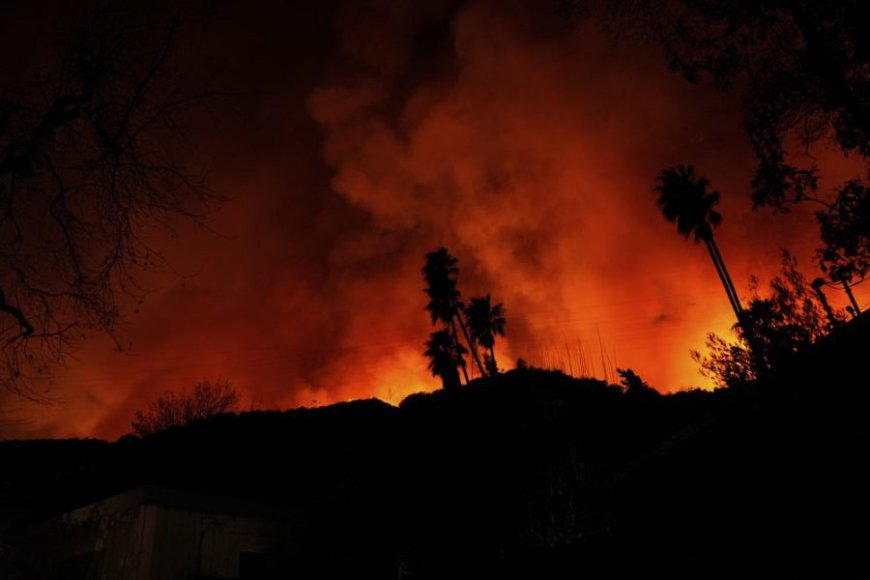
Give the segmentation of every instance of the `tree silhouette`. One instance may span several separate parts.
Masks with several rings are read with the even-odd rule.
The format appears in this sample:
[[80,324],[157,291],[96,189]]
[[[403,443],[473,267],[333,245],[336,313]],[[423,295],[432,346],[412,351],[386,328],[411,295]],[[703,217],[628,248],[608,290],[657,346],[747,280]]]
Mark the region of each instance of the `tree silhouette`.
[[857,180],[851,180],[841,187],[836,200],[827,209],[816,213],[821,229],[821,237],[825,246],[818,251],[820,267],[830,276],[831,280],[842,284],[849,298],[856,315],[861,313],[850,287],[855,279],[864,279],[870,269],[870,187]]
[[828,301],[823,289],[823,287],[828,283],[821,277],[814,279],[811,285],[823,310],[827,317],[829,326],[828,327],[830,331],[839,326],[840,322],[841,322]]
[[760,372],[767,371],[779,365],[824,335],[825,331],[834,327],[840,323],[842,317],[819,299],[813,288],[798,270],[796,260],[788,251],[783,251],[781,273],[770,282],[770,295],[763,297],[759,296],[756,288],[751,289],[754,295],[744,311],[742,323],[735,325],[735,330],[753,349],[748,349],[738,344],[732,344],[713,334],[708,335],[707,344],[710,354],[706,357],[695,351],[692,356],[702,365],[702,372],[722,385],[735,385],[757,378]]
[[[670,68],[694,84],[710,79],[718,89],[739,91],[744,104],[744,126],[758,163],[753,181],[753,200],[757,206],[766,205],[784,209],[785,204],[812,200],[818,186],[818,168],[814,156],[796,156],[789,153],[809,150],[814,143],[832,141],[845,153],[856,153],[865,161],[870,153],[870,52],[866,40],[868,18],[865,4],[857,0],[772,0],[764,2],[722,2],[715,0],[679,0],[672,2],[650,2],[646,0],[621,0],[609,2],[622,33],[634,29],[663,46]],[[567,4],[584,5],[589,2],[565,0]]]
[[633,399],[653,399],[661,396],[656,390],[651,387],[631,368],[622,369],[616,368],[624,394]]
[[[442,247],[437,250],[426,254],[424,267],[422,271],[426,286],[425,291],[429,298],[426,309],[430,314],[433,324],[440,322],[446,325],[454,339],[458,344],[457,320],[482,376],[486,374],[483,366],[480,361],[475,345],[468,332],[461,314],[464,308],[461,298],[461,294],[457,287],[457,280],[459,272],[457,260],[446,248]],[[467,383],[469,379],[463,358],[462,369]]]
[[[773,0],[762,2],[721,2],[717,0],[678,0],[671,2],[651,2],[647,0],[615,0],[605,3],[616,21],[610,28],[626,35],[635,32],[662,45],[671,69],[693,84],[711,80],[718,89],[738,92],[742,97],[745,129],[757,163],[752,185],[754,207],[766,206],[786,212],[792,204],[811,202],[826,207],[818,216],[824,245],[819,251],[823,266],[829,266],[831,279],[840,283],[850,298],[852,278],[863,278],[870,263],[868,180],[870,153],[870,51],[865,34],[870,21],[865,3],[855,0]],[[818,157],[811,152],[816,144],[834,145],[862,166],[851,179],[820,195]],[[563,8],[582,13],[590,6],[587,0],[563,0]]]
[[744,385],[757,378],[755,366],[749,352],[744,345],[728,341],[715,333],[708,333],[705,342],[707,353],[703,354],[697,350],[691,350],[691,356],[700,366],[701,374],[710,378],[720,387],[734,387]]
[[204,380],[194,386],[192,392],[182,391],[178,393],[170,390],[149,404],[147,408],[136,412],[135,419],[131,425],[134,432],[141,437],[173,427],[187,424],[195,420],[231,411],[235,408],[238,402],[238,393],[225,381],[212,382]]
[[500,303],[492,305],[490,293],[483,297],[472,298],[465,311],[471,337],[484,348],[488,349],[489,353],[486,358],[487,368],[491,376],[495,376],[498,372],[494,349],[496,336],[504,336],[505,314],[504,306]]
[[797,268],[797,260],[787,251],[783,251],[781,273],[770,282],[771,295],[766,298],[754,297],[746,312],[745,332],[751,333],[766,368],[770,368],[776,364],[784,357],[797,352],[802,348],[820,338],[829,326],[823,303],[821,304],[811,286]]
[[714,209],[718,202],[720,195],[718,191],[708,192],[709,181],[703,177],[695,175],[694,166],[680,166],[663,170],[658,179],[658,184],[654,190],[659,193],[658,204],[665,218],[670,222],[676,222],[677,231],[687,239],[692,236],[695,242],[703,242],[707,248],[738,321],[742,321],[743,311],[739,298],[724,263],[713,236],[713,228],[721,224],[722,216]]
[[44,43],[57,48],[56,61],[34,63],[34,80],[19,87],[4,77],[0,86],[0,344],[0,385],[34,397],[27,378],[44,372],[61,359],[69,346],[93,330],[113,335],[124,312],[142,300],[143,292],[134,275],[162,261],[149,245],[150,234],[176,216],[196,218],[213,197],[179,162],[179,148],[190,146],[179,116],[182,106],[207,95],[185,89],[170,67],[181,18],[156,14],[151,3],[127,3],[122,6],[100,4],[74,33]]
[[[814,202],[826,207],[818,215],[824,246],[819,250],[820,262],[833,280],[840,283],[852,301],[850,286],[855,278],[864,278],[870,266],[870,190],[866,179],[870,154],[870,54],[866,40],[868,15],[865,4],[856,0],[821,0],[810,2],[795,0],[730,3],[684,0],[669,4],[667,9],[657,11],[632,0],[646,27],[665,47],[672,68],[694,83],[706,75],[722,88],[741,87],[745,114],[744,124],[758,163],[752,184],[754,205],[785,210],[790,203]],[[837,146],[843,154],[855,156],[863,165],[859,174],[829,192],[818,194],[819,169],[815,155],[794,155],[820,142]],[[856,302],[852,311],[859,312]]]
[[465,348],[455,340],[454,336],[447,330],[440,330],[432,333],[426,344],[425,356],[429,358],[429,368],[434,376],[440,377],[444,388],[449,389],[460,386],[460,378],[457,368],[464,367],[463,355],[467,352]]

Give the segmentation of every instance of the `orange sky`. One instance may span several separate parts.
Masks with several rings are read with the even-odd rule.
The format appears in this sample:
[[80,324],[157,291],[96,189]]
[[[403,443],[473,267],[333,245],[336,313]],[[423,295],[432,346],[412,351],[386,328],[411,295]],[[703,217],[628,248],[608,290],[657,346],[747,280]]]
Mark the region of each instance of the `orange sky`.
[[[781,246],[794,249],[808,278],[818,274],[809,258],[818,236],[808,209],[781,215],[751,211],[748,191],[754,163],[742,130],[738,97],[687,84],[669,73],[659,50],[627,41],[615,45],[599,31],[598,22],[568,23],[551,14],[549,3],[468,1],[457,10],[447,2],[395,3],[370,0],[292,12],[268,2],[255,14],[232,4],[189,39],[187,48],[219,72],[218,80],[250,90],[252,94],[193,118],[213,189],[232,198],[211,217],[210,230],[179,223],[175,238],[154,237],[176,272],[165,270],[148,281],[153,291],[122,333],[129,350],[118,354],[107,340],[96,338],[82,344],[52,380],[41,383],[52,403],[34,404],[6,396],[4,436],[119,436],[127,431],[134,412],[165,390],[187,387],[202,378],[227,378],[242,394],[244,407],[281,408],[376,396],[395,403],[411,392],[437,388],[420,353],[430,329],[420,273],[424,253],[444,244],[460,259],[460,288],[466,297],[489,292],[508,309],[507,338],[496,347],[500,365],[510,369],[518,356],[540,365],[583,347],[591,356],[600,377],[602,349],[612,366],[631,367],[663,392],[708,384],[688,356],[710,330],[725,334],[733,322],[728,301],[704,248],[684,241],[660,215],[651,189],[661,168],[691,162],[721,190],[724,222],[715,235],[738,289],[745,295],[751,273],[765,281],[777,272]],[[825,167],[841,167],[834,152],[817,151]]]

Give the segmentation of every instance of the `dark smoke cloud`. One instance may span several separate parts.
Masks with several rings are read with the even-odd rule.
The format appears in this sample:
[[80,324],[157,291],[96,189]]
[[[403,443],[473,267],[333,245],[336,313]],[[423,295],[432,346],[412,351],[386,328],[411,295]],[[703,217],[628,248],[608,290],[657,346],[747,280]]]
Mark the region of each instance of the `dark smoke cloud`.
[[662,391],[704,384],[687,352],[702,345],[706,330],[726,332],[732,321],[728,303],[703,249],[683,241],[659,215],[651,188],[662,167],[692,161],[723,191],[724,225],[717,234],[726,261],[741,289],[751,272],[769,277],[776,269],[779,246],[791,246],[803,258],[816,239],[806,214],[783,217],[752,213],[747,199],[752,160],[742,132],[737,98],[683,83],[669,72],[655,47],[611,42],[594,18],[581,22],[562,20],[547,2],[392,2],[371,0],[305,10],[274,4],[250,14],[237,5],[205,25],[192,43],[227,83],[251,88],[252,95],[195,122],[212,169],[212,186],[232,197],[210,224],[220,235],[180,225],[177,239],[165,245],[168,259],[186,278],[166,271],[127,335],[134,349],[119,355],[99,341],[89,342],[57,377],[52,392],[63,405],[19,408],[12,434],[118,436],[127,430],[132,413],[165,389],[184,387],[203,377],[226,377],[242,392],[246,406],[271,407],[318,404],[375,395],[396,402],[410,392],[437,387],[420,353],[429,328],[419,271],[424,253],[444,244],[460,259],[462,292],[467,296],[490,292],[508,308],[508,337],[497,350],[502,366],[512,366],[517,356],[541,364],[582,348],[600,376],[602,350],[611,365],[631,366]]

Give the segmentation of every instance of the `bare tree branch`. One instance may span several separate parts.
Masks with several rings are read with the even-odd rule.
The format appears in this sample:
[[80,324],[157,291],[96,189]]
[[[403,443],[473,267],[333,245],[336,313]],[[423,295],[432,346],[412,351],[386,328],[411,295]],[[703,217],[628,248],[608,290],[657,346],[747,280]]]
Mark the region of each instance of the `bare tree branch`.
[[45,63],[33,63],[41,78],[29,91],[0,85],[0,344],[0,385],[21,393],[29,393],[27,377],[47,373],[87,331],[104,332],[119,344],[114,335],[129,299],[140,305],[146,291],[137,275],[166,260],[150,246],[154,230],[166,228],[177,217],[198,221],[210,203],[218,199],[178,161],[177,151],[189,145],[176,112],[212,95],[208,90],[186,90],[172,73],[172,63],[183,18],[158,12],[152,4],[106,4],[95,9],[86,23],[62,42],[55,67]]

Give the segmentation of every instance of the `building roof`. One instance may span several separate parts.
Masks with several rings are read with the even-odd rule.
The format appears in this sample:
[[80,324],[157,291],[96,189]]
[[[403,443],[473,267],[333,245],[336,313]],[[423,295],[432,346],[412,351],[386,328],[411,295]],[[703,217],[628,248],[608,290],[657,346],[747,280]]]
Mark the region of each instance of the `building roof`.
[[245,515],[280,519],[289,515],[287,507],[254,500],[234,498],[191,491],[146,485],[133,488],[93,503],[70,510],[67,514],[75,520],[85,519],[93,515],[94,510],[104,513],[116,513],[126,511],[141,505],[152,505],[190,511],[236,515]]

